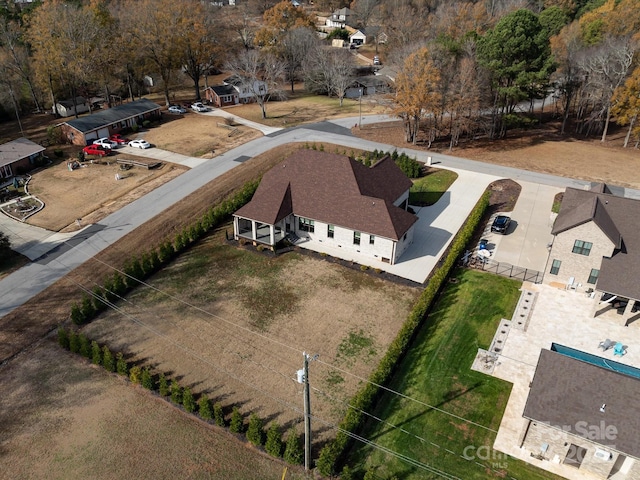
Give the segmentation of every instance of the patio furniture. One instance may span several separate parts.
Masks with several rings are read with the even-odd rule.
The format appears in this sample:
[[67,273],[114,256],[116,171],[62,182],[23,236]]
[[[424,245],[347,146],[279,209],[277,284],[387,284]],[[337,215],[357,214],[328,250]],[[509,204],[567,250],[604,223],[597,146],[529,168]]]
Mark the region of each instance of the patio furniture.
[[614,355],[621,356],[623,356],[625,353],[626,355],[626,350],[623,344],[619,342],[617,342],[614,347]]
[[609,339],[604,340],[606,341],[601,341],[598,346],[598,348],[602,348],[603,351],[607,351],[609,349],[613,348],[616,343],[618,342],[615,342]]

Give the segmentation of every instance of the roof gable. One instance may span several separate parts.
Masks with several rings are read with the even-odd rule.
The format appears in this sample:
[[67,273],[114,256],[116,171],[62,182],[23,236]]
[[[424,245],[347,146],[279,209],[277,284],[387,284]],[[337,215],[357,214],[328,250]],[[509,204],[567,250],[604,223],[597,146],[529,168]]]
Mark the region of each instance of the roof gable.
[[300,150],[265,174],[252,200],[234,214],[268,224],[274,224],[291,213],[318,221],[397,240],[417,221],[417,217],[392,204],[410,187],[411,182],[391,159],[379,161],[374,167],[367,167],[346,156],[306,150]]
[[89,115],[67,121],[65,123],[77,130],[84,133],[108,126],[114,123],[130,118],[161,109],[159,105],[147,99],[140,99],[135,101],[124,104],[105,110],[100,111]]

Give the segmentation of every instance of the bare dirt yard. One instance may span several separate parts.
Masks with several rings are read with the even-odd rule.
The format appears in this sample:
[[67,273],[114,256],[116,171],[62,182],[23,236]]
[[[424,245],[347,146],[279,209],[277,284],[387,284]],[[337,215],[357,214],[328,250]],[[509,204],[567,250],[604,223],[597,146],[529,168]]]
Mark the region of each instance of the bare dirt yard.
[[[571,133],[564,136],[558,134],[560,125],[555,120],[529,130],[508,132],[507,138],[495,141],[480,139],[468,142],[461,139],[460,145],[449,151],[449,145],[436,143],[429,150],[423,143],[413,146],[404,142],[404,133],[400,122],[367,125],[361,129],[352,129],[353,133],[359,137],[404,148],[413,148],[427,150],[479,161],[572,178],[640,189],[640,175],[637,170],[640,165],[640,149],[622,147],[626,130],[612,126],[606,143],[602,143],[599,138],[587,138]],[[566,132],[573,132],[571,125]]]
[[227,406],[236,405],[245,413],[256,413],[262,418],[276,421],[287,428],[301,426],[302,388],[296,381],[295,372],[302,367],[303,351],[320,357],[310,365],[313,389],[311,401],[315,417],[329,423],[313,422],[315,445],[336,433],[328,424],[338,424],[345,412],[347,403],[360,384],[359,378],[368,378],[406,318],[421,289],[386,281],[374,272],[364,272],[293,251],[276,257],[226,244],[224,230],[233,229],[229,224],[185,254],[149,281],[153,288],[141,287],[127,297],[118,312],[109,311],[83,329],[87,336],[132,356],[132,361],[150,362],[156,372],[169,372],[195,393],[204,393]]

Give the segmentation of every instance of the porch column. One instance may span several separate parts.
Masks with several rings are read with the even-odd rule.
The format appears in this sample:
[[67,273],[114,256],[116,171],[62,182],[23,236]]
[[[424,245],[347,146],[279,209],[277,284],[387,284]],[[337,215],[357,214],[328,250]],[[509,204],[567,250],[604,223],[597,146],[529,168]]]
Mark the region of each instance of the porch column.
[[274,225],[269,225],[270,235],[270,243],[271,245],[275,245],[275,236]]
[[239,239],[239,234],[238,236],[239,230],[238,217],[234,216],[233,218],[234,228],[234,239],[237,240]]
[[251,220],[252,226],[252,239],[255,241],[257,238],[257,233],[256,222],[253,220]]
[[623,318],[624,325],[626,326],[633,315],[632,312],[633,307],[635,306],[636,300],[632,299],[629,299],[622,316]]

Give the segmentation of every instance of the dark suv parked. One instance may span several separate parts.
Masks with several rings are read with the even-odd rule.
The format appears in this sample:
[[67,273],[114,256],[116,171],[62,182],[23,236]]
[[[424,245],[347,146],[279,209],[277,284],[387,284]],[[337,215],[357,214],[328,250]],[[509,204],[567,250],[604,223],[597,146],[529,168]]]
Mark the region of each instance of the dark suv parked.
[[510,217],[502,215],[498,215],[494,220],[491,227],[491,231],[502,234],[506,234],[510,225],[511,221]]

